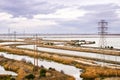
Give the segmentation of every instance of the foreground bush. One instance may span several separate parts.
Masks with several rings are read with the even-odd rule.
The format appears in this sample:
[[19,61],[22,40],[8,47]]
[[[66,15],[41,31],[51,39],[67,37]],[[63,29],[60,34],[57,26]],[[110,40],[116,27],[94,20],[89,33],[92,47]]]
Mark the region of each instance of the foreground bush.
[[46,69],[42,68],[40,71],[40,77],[45,77],[46,75]]
[[32,74],[30,74],[24,77],[29,80],[32,80],[36,77]]

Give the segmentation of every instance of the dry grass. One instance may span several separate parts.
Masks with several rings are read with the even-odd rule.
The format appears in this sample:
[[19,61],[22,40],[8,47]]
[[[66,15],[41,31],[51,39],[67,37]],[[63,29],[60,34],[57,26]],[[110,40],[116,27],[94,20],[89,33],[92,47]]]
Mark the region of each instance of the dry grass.
[[34,66],[31,64],[25,63],[27,62],[18,61],[6,58],[2,57],[0,57],[0,65],[4,66],[5,69],[16,72],[17,74],[18,72],[18,76],[16,80],[25,80],[25,76],[31,73],[35,75],[35,80],[76,80],[71,76],[67,76],[69,75],[64,74],[53,69],[49,69],[48,71],[46,68],[47,72],[47,73],[52,74],[52,75],[44,77],[37,77],[41,74],[39,73],[40,71],[43,67],[38,67],[36,71],[32,71],[34,70]]
[[116,69],[112,69],[104,67],[87,67],[83,73],[82,72],[81,77],[86,78],[91,78],[104,77],[109,77],[120,76],[120,70]]

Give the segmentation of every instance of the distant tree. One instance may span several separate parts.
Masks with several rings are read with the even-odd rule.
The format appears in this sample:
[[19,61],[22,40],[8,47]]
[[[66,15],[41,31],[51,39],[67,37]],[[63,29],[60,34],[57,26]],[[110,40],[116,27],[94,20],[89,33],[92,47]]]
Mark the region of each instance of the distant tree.
[[49,70],[52,70],[51,66],[50,68],[49,66]]
[[113,49],[113,46],[111,46],[110,49]]

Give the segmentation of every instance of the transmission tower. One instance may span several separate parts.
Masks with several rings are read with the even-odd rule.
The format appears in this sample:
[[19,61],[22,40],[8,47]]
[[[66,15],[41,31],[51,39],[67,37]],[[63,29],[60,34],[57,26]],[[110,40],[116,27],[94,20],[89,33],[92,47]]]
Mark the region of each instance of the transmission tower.
[[103,47],[104,49],[107,44],[106,39],[105,35],[106,37],[108,27],[106,27],[108,24],[109,23],[104,20],[100,20],[102,21],[98,22],[99,27],[98,28],[99,32],[98,33],[100,36],[99,47],[103,49]]

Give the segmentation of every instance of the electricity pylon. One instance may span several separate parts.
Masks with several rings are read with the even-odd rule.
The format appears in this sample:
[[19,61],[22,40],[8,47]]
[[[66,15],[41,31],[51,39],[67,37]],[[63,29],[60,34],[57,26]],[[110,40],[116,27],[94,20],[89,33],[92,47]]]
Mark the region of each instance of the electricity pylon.
[[100,36],[99,47],[103,49],[103,47],[104,49],[107,44],[106,39],[105,35],[106,37],[108,27],[106,27],[108,24],[109,23],[104,20],[100,20],[102,21],[98,22],[99,27],[98,28],[99,32],[98,33]]

